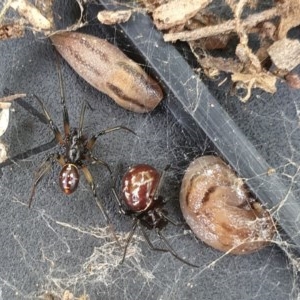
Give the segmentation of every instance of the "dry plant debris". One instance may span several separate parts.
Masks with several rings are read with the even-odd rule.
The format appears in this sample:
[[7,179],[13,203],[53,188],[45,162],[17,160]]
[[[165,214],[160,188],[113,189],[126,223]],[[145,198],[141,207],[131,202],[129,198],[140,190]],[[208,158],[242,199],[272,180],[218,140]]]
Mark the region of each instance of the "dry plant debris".
[[196,15],[198,11],[202,9],[212,2],[212,0],[199,0],[181,1],[173,0],[163,4],[157,7],[153,12],[153,18],[156,25],[158,29],[169,29],[179,25],[185,25],[186,21],[190,19]]
[[78,297],[75,297],[73,293],[68,290],[65,290],[63,293],[63,295],[56,295],[56,293],[52,293],[48,292],[45,293],[39,297],[38,298],[38,299],[45,300],[89,300],[89,297],[86,295],[82,295]]
[[[35,0],[34,5],[28,0],[6,0],[0,11],[0,41],[3,40],[23,37],[26,28],[35,33],[40,32],[46,36],[54,35],[58,31],[55,26],[53,14],[53,6],[54,0]],[[76,0],[76,2],[79,7],[81,14],[77,22],[62,31],[73,31],[84,26],[85,22],[82,21],[84,8],[82,4],[83,0]],[[9,10],[14,10],[18,15],[12,19],[5,19],[6,15]]]
[[[233,15],[232,19],[224,20],[224,16],[218,15],[218,11],[211,9],[215,1],[204,0],[200,1],[170,0],[142,0],[144,6],[152,16],[157,28],[164,31],[164,40],[170,42],[187,41],[207,76],[214,76],[223,71],[231,74],[231,78],[235,85],[245,89],[245,94],[240,99],[245,102],[249,99],[253,88],[259,88],[270,93],[276,93],[276,82],[278,78],[285,79],[289,87],[299,88],[299,75],[291,71],[300,63],[300,42],[287,38],[287,34],[290,29],[300,25],[300,2],[284,0],[274,2],[273,6],[263,11],[258,7],[260,1],[248,0],[226,0],[224,4],[229,7]],[[229,50],[232,45],[232,37],[238,38],[234,57],[228,57]],[[251,38],[250,34],[259,40],[259,46],[257,50],[251,47]],[[210,50],[223,49],[224,57],[213,55]]]
[[126,22],[129,20],[132,14],[133,10],[123,10],[115,11],[103,10],[98,13],[97,17],[100,23],[108,25],[111,25]]
[[17,23],[12,23],[8,24],[0,25],[0,40],[4,40],[12,38],[19,38],[23,36],[24,34],[24,27],[22,23],[20,22],[15,22]]
[[[23,36],[26,28],[31,28],[35,32],[39,32],[41,31],[47,34],[54,28],[54,22],[53,18],[52,9],[53,0],[41,1],[43,0],[37,0],[34,6],[30,1],[26,0],[6,0],[0,12],[0,40],[3,40],[11,38],[19,38]],[[5,20],[5,15],[9,9],[14,10],[19,15],[19,19],[15,19],[13,22],[10,20]]]
[[14,0],[10,5],[12,8],[18,12],[20,16],[21,16],[25,19],[37,30],[50,30],[52,26],[51,22],[44,16],[42,14],[35,6],[28,1],[24,0]]
[[[19,98],[24,97],[27,95],[25,94],[15,94],[13,95],[12,95],[0,98],[0,137],[5,133],[8,127],[9,123],[9,116],[10,112],[11,102],[12,101]],[[7,159],[7,152],[5,144],[2,143],[0,138],[0,163],[1,163]]]

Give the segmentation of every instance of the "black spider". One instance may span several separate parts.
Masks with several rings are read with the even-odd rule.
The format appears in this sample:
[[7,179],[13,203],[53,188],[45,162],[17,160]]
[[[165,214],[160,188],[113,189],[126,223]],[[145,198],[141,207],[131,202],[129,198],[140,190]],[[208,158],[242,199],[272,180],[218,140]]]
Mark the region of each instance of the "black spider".
[[[176,258],[186,264],[193,267],[200,267],[181,258],[173,249],[161,232],[165,228],[169,222],[176,226],[180,224],[173,221],[167,216],[167,212],[164,208],[165,203],[166,203],[162,197],[158,195],[164,174],[168,167],[160,174],[156,169],[149,165],[145,164],[140,164],[134,166],[127,171],[122,180],[122,197],[127,207],[125,210],[114,188],[113,189],[113,193],[118,203],[120,212],[123,214],[131,216],[134,220],[131,231],[127,239],[123,256],[122,262],[124,261],[127,249],[130,242],[137,227],[140,228],[146,241],[151,249],[158,251],[169,252]],[[145,231],[144,226],[149,230],[154,229],[167,248],[168,249],[157,248],[153,245]]]

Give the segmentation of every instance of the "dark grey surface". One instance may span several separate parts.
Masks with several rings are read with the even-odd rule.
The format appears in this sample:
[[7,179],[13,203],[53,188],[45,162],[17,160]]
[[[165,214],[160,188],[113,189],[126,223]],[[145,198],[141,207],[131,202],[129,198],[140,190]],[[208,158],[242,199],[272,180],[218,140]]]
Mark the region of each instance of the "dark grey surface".
[[[15,159],[12,164],[3,167],[0,185],[1,200],[0,269],[0,299],[35,299],[47,290],[57,295],[68,289],[78,297],[84,292],[92,299],[297,299],[298,293],[297,271],[281,250],[275,244],[255,254],[240,257],[223,254],[208,247],[186,232],[187,227],[168,227],[165,234],[178,253],[187,260],[200,265],[200,269],[190,268],[168,254],[157,253],[148,249],[144,241],[135,241],[136,255],[127,259],[123,265],[117,265],[122,254],[103,230],[104,221],[94,202],[92,195],[84,179],[75,194],[69,197],[62,195],[57,183],[59,168],[55,167],[38,187],[32,210],[28,210],[27,203],[34,172],[47,154],[54,151],[50,143],[53,138],[50,129],[36,116],[16,102],[13,106],[9,128],[2,139],[8,146],[10,158],[24,152],[27,156],[22,160]],[[109,127],[122,124],[136,131],[137,137],[125,132],[112,133],[100,139],[95,150],[96,155],[110,164],[114,171],[120,162],[126,166],[141,162],[151,164],[161,170],[168,164],[172,164],[172,170],[168,172],[162,194],[169,199],[168,209],[175,220],[182,220],[178,200],[178,193],[183,172],[193,158],[213,150],[211,143],[200,131],[195,131],[197,139],[191,139],[174,118],[166,104],[176,100],[167,90],[163,103],[152,113],[143,115],[135,114],[118,107],[114,102],[92,88],[65,63],[61,62],[67,101],[72,125],[78,124],[82,101],[88,101],[94,110],[87,110],[84,131],[90,134]],[[29,31],[25,38],[0,43],[1,92],[6,88],[14,92],[34,93],[43,99],[57,125],[62,126],[62,118],[54,51],[47,39],[35,37]],[[252,102],[247,106],[236,108],[237,99],[228,99],[224,105],[243,131],[259,151],[269,159],[278,153],[276,145],[280,148],[280,138],[275,138],[281,131],[273,133],[273,127],[256,120],[267,120],[267,112],[275,110],[269,117],[271,125],[284,120],[282,128],[295,124],[288,117],[282,118],[272,105],[263,100],[257,107]],[[109,187],[108,174],[104,168],[92,166],[91,170],[97,184],[97,191],[102,198],[118,233],[123,234],[130,230],[131,219],[118,215]],[[106,38],[113,43],[120,32],[105,31],[104,27],[95,23],[83,30]],[[296,106],[299,93],[282,96],[280,91],[277,101],[290,96],[290,101]],[[292,162],[296,161],[297,151],[288,147],[285,152]],[[33,97],[26,97],[26,103],[41,111]],[[141,56],[131,50],[130,55],[141,62]],[[274,167],[287,169],[288,163],[280,163]],[[60,16],[69,11],[68,7],[61,7]],[[288,136],[297,141],[294,129]],[[152,240],[159,242],[155,234],[150,234]],[[151,67],[146,64],[146,69],[152,73]],[[47,152],[39,145],[46,145]],[[282,154],[278,154],[281,159],[286,157]],[[269,97],[263,93],[263,99]],[[171,59],[165,64],[173,63]],[[150,42],[148,48],[152,51]]]

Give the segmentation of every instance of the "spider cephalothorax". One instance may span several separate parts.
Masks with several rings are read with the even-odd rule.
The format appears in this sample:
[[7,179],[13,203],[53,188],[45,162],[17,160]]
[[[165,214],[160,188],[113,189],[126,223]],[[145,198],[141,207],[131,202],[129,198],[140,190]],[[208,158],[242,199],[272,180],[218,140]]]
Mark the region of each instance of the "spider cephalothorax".
[[87,147],[87,139],[84,135],[80,136],[77,129],[73,127],[70,131],[70,135],[64,139],[65,141],[64,150],[65,148],[65,159],[66,163],[71,163],[75,164],[82,165],[82,161],[86,159],[87,157],[91,155],[90,151]]

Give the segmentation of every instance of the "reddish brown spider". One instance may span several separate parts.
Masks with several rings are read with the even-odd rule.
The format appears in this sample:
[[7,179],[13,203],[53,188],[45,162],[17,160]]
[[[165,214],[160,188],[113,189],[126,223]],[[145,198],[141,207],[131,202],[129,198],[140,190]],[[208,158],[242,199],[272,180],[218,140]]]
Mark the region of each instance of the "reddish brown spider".
[[87,167],[87,163],[101,164],[106,167],[111,175],[111,171],[107,163],[95,157],[92,152],[96,141],[98,137],[114,131],[123,129],[135,134],[133,131],[126,127],[122,126],[118,126],[101,131],[93,136],[89,139],[82,133],[85,110],[87,105],[83,104],[80,116],[79,128],[70,128],[68,111],[66,107],[61,75],[59,69],[58,71],[60,84],[61,102],[63,113],[64,137],[58,128],[54,123],[46,109],[45,105],[43,103],[38,97],[34,95],[41,106],[44,114],[48,121],[49,125],[55,136],[56,140],[60,147],[60,151],[49,155],[39,168],[35,176],[29,200],[29,208],[31,206],[37,185],[41,180],[51,169],[54,162],[58,162],[62,168],[59,175],[59,184],[62,190],[66,195],[70,195],[77,189],[80,177],[79,170],[81,170],[90,186],[97,204],[101,211],[105,219],[107,225],[112,228],[110,220],[102,202],[97,195],[93,178]]
[[[127,171],[122,180],[122,197],[126,205],[127,209],[124,209],[122,204],[114,188],[113,189],[113,193],[118,203],[120,212],[126,215],[130,215],[133,219],[133,225],[130,233],[127,239],[122,261],[123,262],[125,258],[127,249],[130,242],[137,227],[139,227],[148,245],[152,250],[165,252],[169,252],[176,258],[186,264],[193,267],[200,267],[181,258],[173,249],[167,240],[161,232],[166,227],[169,222],[176,226],[181,224],[175,222],[167,216],[167,211],[164,209],[165,201],[159,194],[160,187],[162,183],[165,172],[168,168],[167,166],[161,175],[156,169],[149,165],[145,164],[141,164],[134,166]],[[153,245],[145,231],[144,226],[149,230],[154,229],[167,248],[168,249],[157,248]]]

